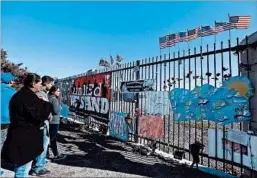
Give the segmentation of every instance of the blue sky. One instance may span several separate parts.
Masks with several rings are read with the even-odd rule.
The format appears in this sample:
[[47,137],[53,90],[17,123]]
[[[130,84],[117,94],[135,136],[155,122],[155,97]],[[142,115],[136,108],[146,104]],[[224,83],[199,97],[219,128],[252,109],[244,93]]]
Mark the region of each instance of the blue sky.
[[[228,15],[252,15],[252,20],[250,28],[246,30],[234,30],[231,32],[234,43],[236,37],[242,38],[256,31],[257,21],[257,2],[2,2],[2,47],[8,51],[9,60],[16,62],[22,62],[27,66],[30,71],[39,73],[41,75],[49,75],[60,78],[85,72],[91,68],[98,68],[99,59],[102,57],[108,59],[111,53],[114,57],[118,54],[124,57],[124,62],[129,62],[148,57],[152,57],[160,54],[159,45],[159,37],[170,33],[192,29],[201,25],[214,25],[214,21],[228,21]],[[228,39],[228,31],[217,35],[217,42]],[[214,40],[214,36],[203,38],[203,44],[213,44]],[[194,46],[199,47],[201,43],[200,39],[190,42],[190,47]],[[187,49],[187,44],[180,43],[180,49]],[[177,51],[179,47],[175,46],[170,51]],[[162,51],[167,53],[168,49]]]

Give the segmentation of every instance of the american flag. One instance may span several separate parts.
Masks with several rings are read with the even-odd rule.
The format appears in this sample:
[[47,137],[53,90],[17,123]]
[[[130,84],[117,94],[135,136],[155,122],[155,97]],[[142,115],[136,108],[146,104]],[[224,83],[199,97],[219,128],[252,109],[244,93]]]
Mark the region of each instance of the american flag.
[[187,32],[180,32],[176,35],[178,36],[177,41],[178,42],[186,42],[187,36]]
[[99,64],[99,66],[109,67],[110,65],[107,61],[101,58]]
[[215,32],[217,33],[232,29],[231,26],[232,28],[231,23],[227,22],[216,22],[215,20]]
[[116,60],[117,62],[121,62],[123,59],[121,56],[117,55]]
[[167,36],[163,36],[165,37],[160,37],[159,40],[160,49],[166,48],[167,46]]
[[189,41],[197,38],[198,37],[198,33],[200,29],[200,27],[198,27],[192,30],[189,30],[187,33],[187,41]]
[[229,21],[231,24],[232,28],[237,29],[248,29],[249,26],[251,21],[251,16],[231,16],[229,17]]
[[177,34],[171,34],[167,36],[167,46],[170,47],[174,46],[177,41],[178,37],[177,39]]
[[201,37],[213,35],[217,32],[215,32],[215,29],[214,29],[210,26],[205,26],[201,27],[201,30],[199,32],[199,36]]

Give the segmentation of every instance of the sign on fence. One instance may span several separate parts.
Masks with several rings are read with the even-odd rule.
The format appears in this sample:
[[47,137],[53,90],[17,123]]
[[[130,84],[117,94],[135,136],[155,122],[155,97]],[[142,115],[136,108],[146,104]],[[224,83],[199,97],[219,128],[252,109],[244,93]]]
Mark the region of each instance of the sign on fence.
[[145,137],[151,138],[153,139],[157,139],[163,136],[163,125],[164,121],[163,116],[153,115],[143,115],[139,117],[139,135]]
[[135,92],[150,91],[154,91],[155,89],[155,80],[153,79],[147,79],[145,80],[130,81],[126,82],[121,82],[121,90],[122,94],[124,92]]
[[88,76],[78,77],[80,78],[75,79],[72,89],[71,106],[76,110],[74,111],[79,113],[81,112],[86,117],[90,116],[97,120],[106,121],[108,121],[109,111],[110,107],[111,89],[111,73],[105,73],[103,74],[99,74]]
[[[214,157],[216,157],[215,153],[217,148],[217,157],[223,160],[223,156],[225,160],[233,161],[235,162],[241,164],[241,152],[242,154],[242,164],[246,166],[255,170],[257,170],[257,136],[248,135],[247,133],[240,131],[230,130],[223,135],[223,131],[219,130],[217,130],[217,146],[215,145],[216,135],[215,129],[209,129],[208,132],[208,148],[209,156]],[[233,160],[232,159],[232,153],[233,155]],[[225,154],[223,155],[223,150]]]

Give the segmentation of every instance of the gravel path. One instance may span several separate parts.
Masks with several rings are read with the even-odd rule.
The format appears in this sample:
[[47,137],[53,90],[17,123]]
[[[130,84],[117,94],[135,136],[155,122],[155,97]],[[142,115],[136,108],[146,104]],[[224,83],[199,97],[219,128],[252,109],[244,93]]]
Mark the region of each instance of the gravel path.
[[[131,147],[123,143],[104,136],[99,135],[90,131],[82,130],[84,131],[68,131],[62,127],[59,138],[59,148],[60,152],[67,155],[67,159],[56,162],[48,161],[47,167],[51,172],[50,177],[179,177],[177,178],[186,177],[190,177],[194,178],[201,177],[215,177],[205,173],[179,165],[171,165],[153,156],[143,156],[139,154],[133,153]],[[13,177],[13,172],[5,170],[4,177]]]

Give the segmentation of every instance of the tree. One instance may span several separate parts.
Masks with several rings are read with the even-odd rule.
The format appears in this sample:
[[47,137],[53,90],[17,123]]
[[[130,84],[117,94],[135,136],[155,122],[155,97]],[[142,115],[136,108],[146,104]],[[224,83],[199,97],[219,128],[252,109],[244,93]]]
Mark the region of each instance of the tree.
[[9,72],[11,73],[18,78],[16,82],[16,86],[14,86],[18,88],[21,87],[22,82],[24,77],[26,73],[28,73],[26,66],[25,68],[21,68],[21,66],[24,64],[22,63],[17,64],[10,62],[11,61],[7,60],[8,56],[8,54],[6,50],[2,49],[1,50],[1,72]]

